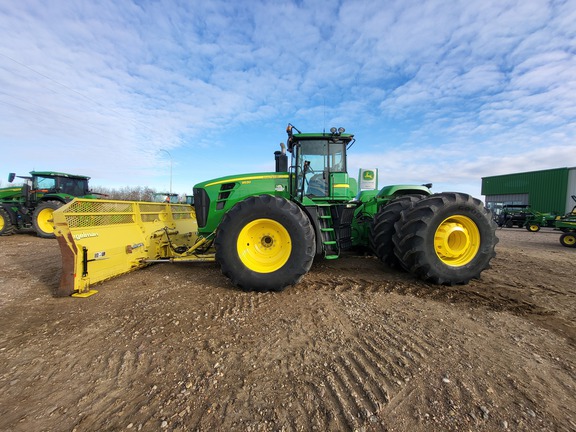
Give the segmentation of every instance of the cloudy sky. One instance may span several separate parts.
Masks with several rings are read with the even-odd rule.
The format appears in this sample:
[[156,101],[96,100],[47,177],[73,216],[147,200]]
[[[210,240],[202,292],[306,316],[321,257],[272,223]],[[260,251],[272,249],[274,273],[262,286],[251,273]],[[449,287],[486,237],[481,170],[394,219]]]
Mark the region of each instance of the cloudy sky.
[[455,190],[480,195],[481,177],[515,172],[576,166],[576,0],[376,0],[241,0],[60,1],[20,0],[0,2],[0,185],[6,186],[8,172],[26,173],[32,170],[54,170],[89,175],[94,187],[150,186],[160,191],[169,189],[171,166],[174,193],[191,193],[194,183],[223,175],[274,170],[273,153],[285,139],[285,127],[289,121],[305,133],[342,126],[357,137],[349,157],[349,171],[356,177],[358,168],[379,168],[380,184],[434,182],[434,191]]

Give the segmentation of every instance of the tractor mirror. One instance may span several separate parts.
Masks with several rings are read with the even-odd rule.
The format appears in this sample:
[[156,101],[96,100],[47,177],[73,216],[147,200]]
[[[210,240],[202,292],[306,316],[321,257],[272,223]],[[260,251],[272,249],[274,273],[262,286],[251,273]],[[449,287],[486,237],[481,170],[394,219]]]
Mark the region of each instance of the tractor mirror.
[[14,181],[16,174],[14,173],[9,173],[8,180],[9,183],[12,183]]

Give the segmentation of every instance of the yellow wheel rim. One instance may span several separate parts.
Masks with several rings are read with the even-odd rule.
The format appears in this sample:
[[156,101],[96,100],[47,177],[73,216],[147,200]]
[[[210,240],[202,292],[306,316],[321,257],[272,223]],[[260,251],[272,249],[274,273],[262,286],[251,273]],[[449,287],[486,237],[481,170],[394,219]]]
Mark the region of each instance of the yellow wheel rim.
[[476,224],[471,219],[466,216],[460,215],[454,215],[444,220],[439,226],[436,231],[434,239],[434,247],[437,255],[444,264],[455,267],[463,266],[472,261],[479,251],[481,237],[480,232]]
[[262,273],[270,273],[276,271],[286,264],[290,256],[292,248],[290,235],[283,225],[271,219],[256,219],[245,226],[239,234],[237,242],[237,249],[238,255],[242,263],[249,269],[255,272]]
[[5,226],[5,222],[4,217],[3,218],[0,214],[0,231],[2,231],[3,230]]
[[576,236],[570,235],[568,235],[563,238],[564,245],[565,244],[571,246],[575,244],[576,244]]
[[50,208],[45,208],[38,213],[37,218],[37,224],[39,229],[46,233],[54,233],[53,214],[54,210]]
[[530,225],[529,227],[530,231],[534,232],[538,231],[539,228],[538,225]]

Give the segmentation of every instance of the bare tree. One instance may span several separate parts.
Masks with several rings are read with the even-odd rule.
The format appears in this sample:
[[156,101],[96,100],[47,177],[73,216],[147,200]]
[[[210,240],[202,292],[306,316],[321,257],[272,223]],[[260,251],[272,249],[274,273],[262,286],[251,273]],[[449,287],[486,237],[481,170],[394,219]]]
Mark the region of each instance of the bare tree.
[[146,186],[140,186],[134,187],[126,186],[119,189],[96,186],[91,189],[96,193],[106,195],[110,199],[117,200],[140,201],[152,201],[153,197],[156,192],[154,189]]

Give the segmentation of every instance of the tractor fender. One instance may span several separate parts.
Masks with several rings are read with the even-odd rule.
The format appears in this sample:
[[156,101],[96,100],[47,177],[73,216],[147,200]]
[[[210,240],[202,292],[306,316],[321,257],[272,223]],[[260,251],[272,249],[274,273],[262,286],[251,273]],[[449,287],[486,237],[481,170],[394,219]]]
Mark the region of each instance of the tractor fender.
[[47,202],[59,202],[63,204],[63,205],[68,203],[72,201],[73,197],[70,199],[66,199],[59,195],[45,195],[40,199],[39,199],[35,206],[36,207],[41,204]]
[[389,185],[384,187],[377,193],[377,198],[389,198],[400,195],[412,194],[419,195],[432,195],[428,185]]

